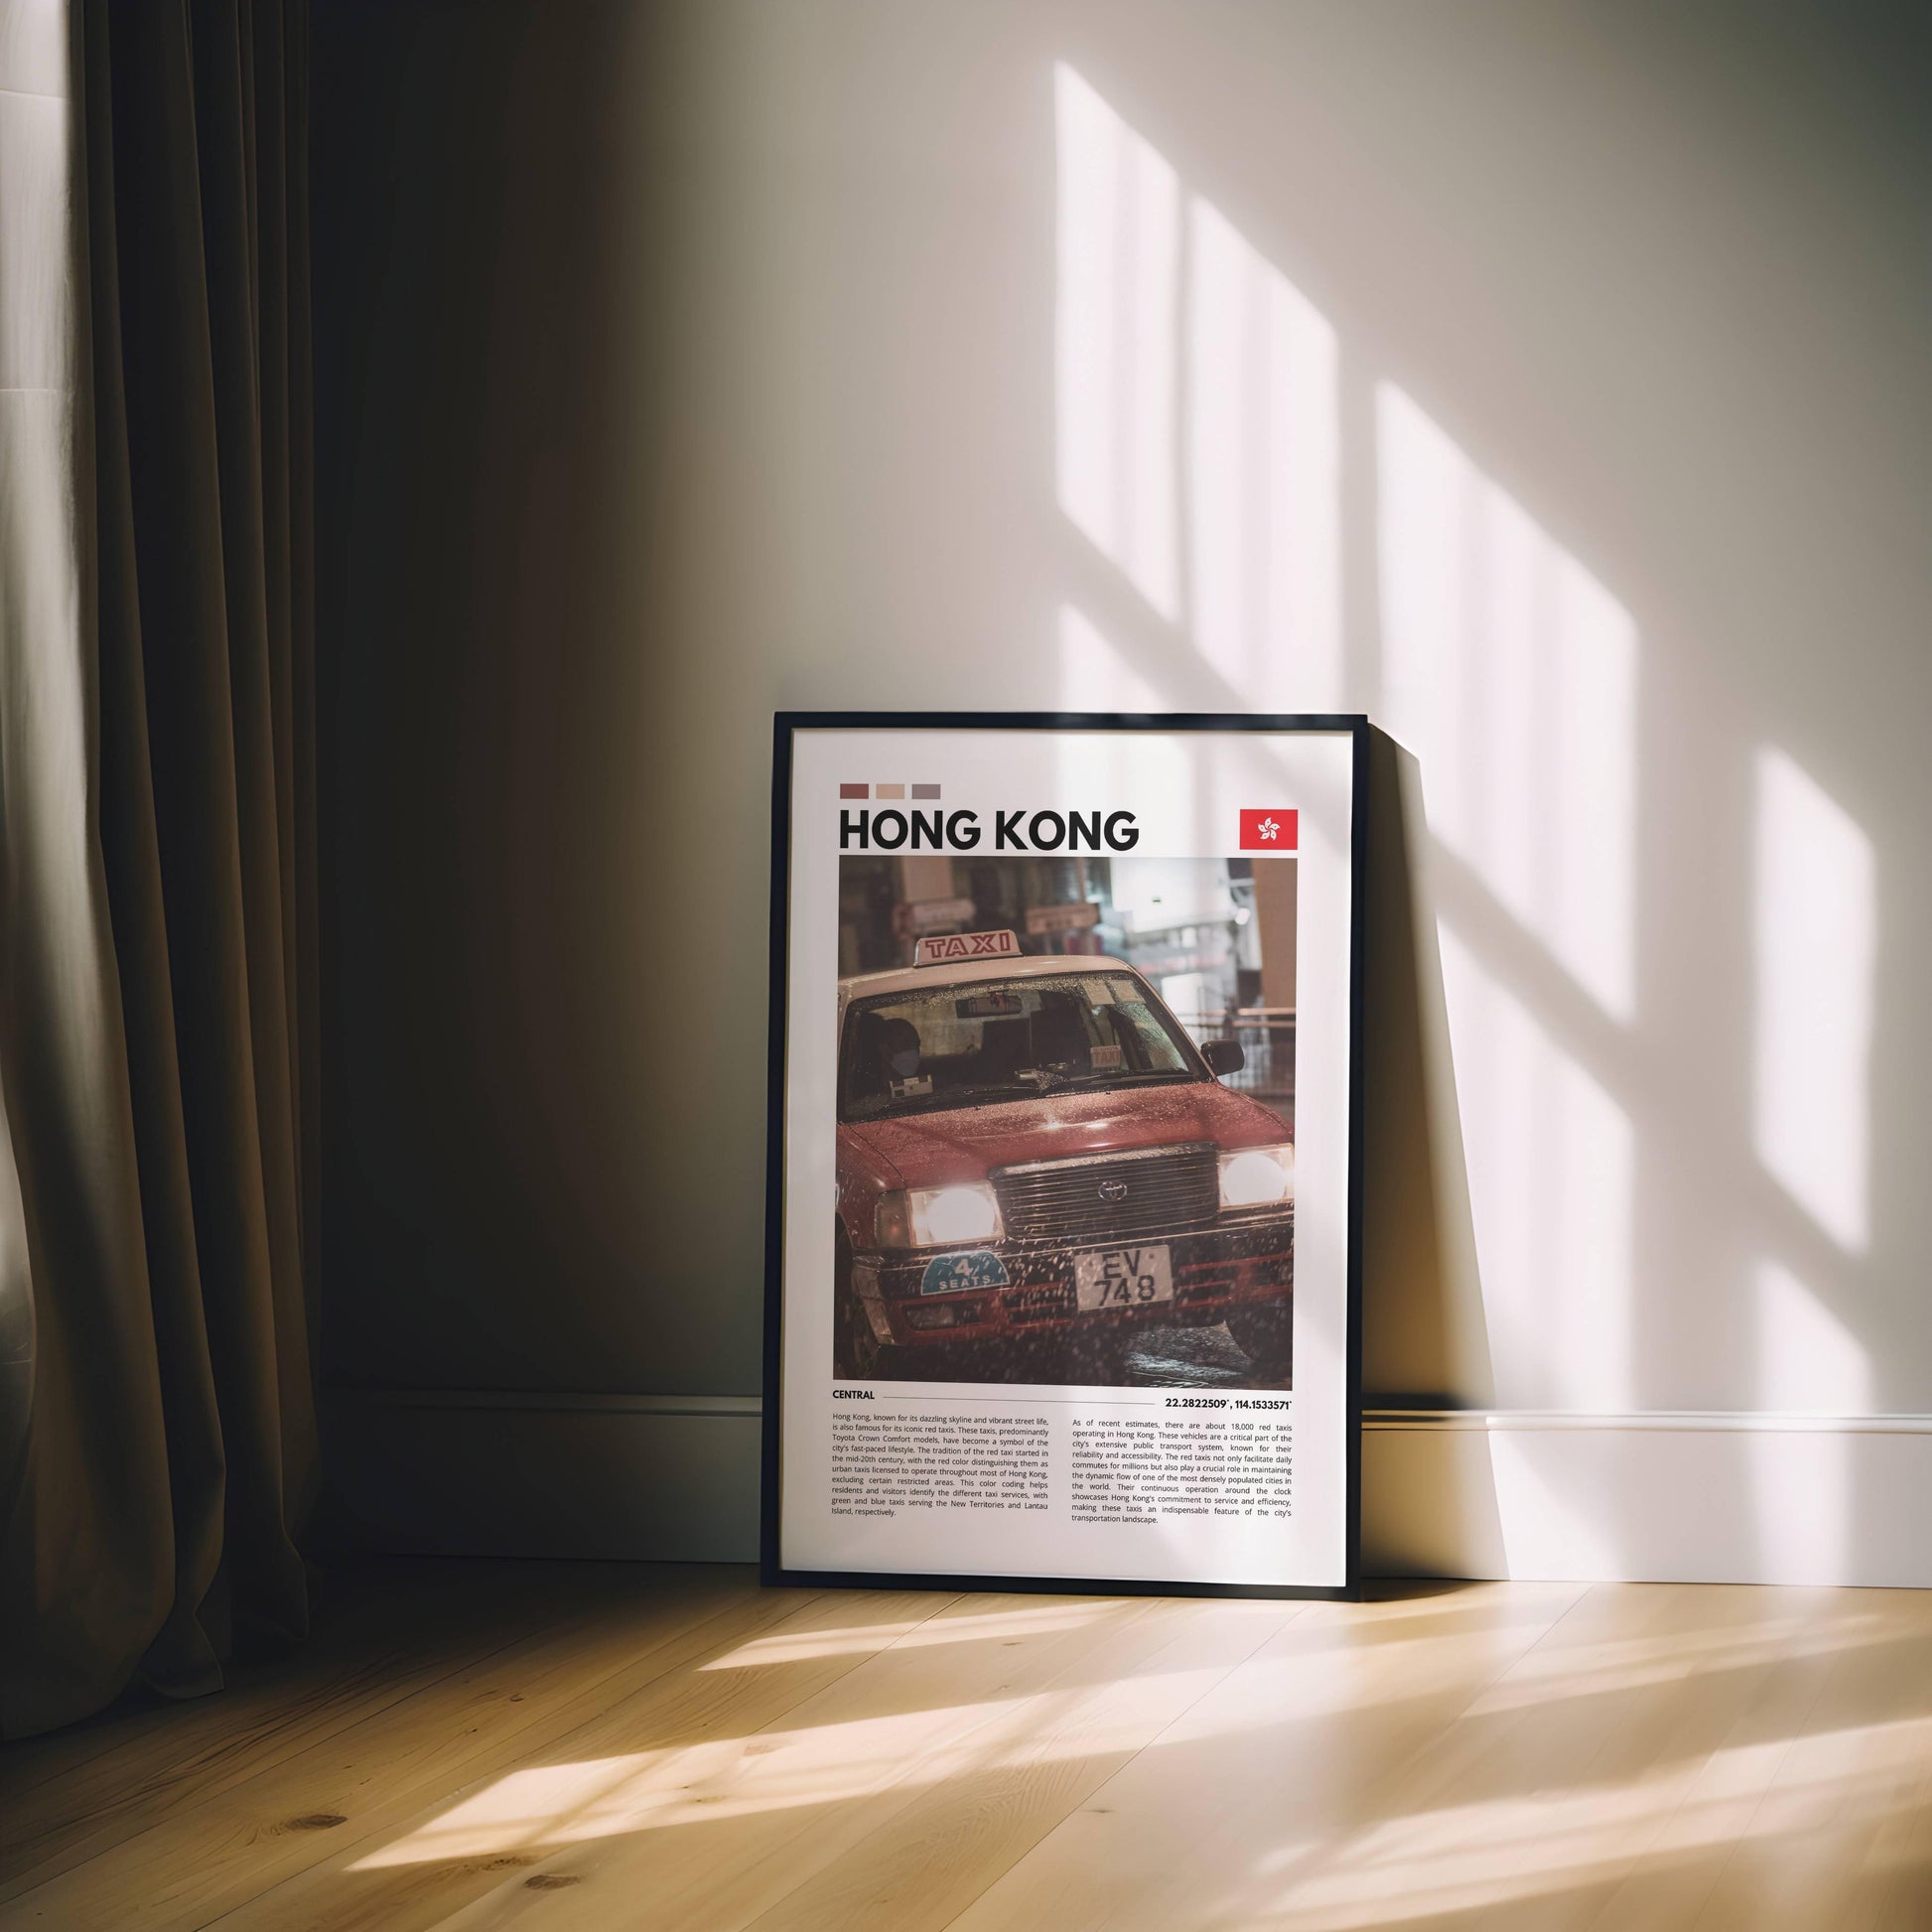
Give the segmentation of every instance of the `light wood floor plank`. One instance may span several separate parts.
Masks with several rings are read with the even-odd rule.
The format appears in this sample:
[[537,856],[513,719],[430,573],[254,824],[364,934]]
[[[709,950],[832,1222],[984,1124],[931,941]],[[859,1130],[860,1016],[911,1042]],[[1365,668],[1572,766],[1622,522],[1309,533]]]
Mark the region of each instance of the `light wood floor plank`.
[[752,1922],[756,1932],[940,1932],[996,1878],[1300,1611],[1280,1604],[1165,1604],[1109,1644],[1095,1644],[1072,1674],[1015,1708],[1011,1718],[971,1735],[955,1761],[921,1770],[923,1788],[912,1803],[841,1848],[837,1861],[814,1858],[819,1868],[803,1884],[794,1865],[781,1898]]
[[468,1835],[461,1817],[517,1771],[541,1784],[547,1767],[602,1763],[628,1749],[683,1746],[789,1711],[945,1606],[947,1597],[928,1593],[761,1591],[749,1583],[726,1614],[689,1630],[640,1666],[547,1713],[539,1728],[519,1734],[489,1768],[473,1756],[467,1778],[446,1785],[436,1801],[425,1805],[420,1782],[358,1820],[354,1842],[330,1848],[332,1856],[219,1918],[220,1932],[411,1932],[441,1923],[468,1900],[540,1863],[545,1847],[512,1822]]
[[1179,1928],[1273,1922],[1262,1915],[1299,1867],[1325,1863],[1329,1849],[1372,1802],[1377,1787],[1551,1628],[1582,1594],[1575,1587],[1504,1586],[1409,1601],[1360,1606],[1314,1605],[1224,1681],[987,1890],[954,1924],[975,1932],[1043,1926],[1179,1932]]
[[1145,1650],[1162,1606],[1151,1600],[965,1596],[774,1723],[625,1764],[590,1804],[546,1828],[565,1845],[528,1877],[504,1883],[447,1925],[470,1932],[535,1922],[558,1931],[613,1923],[648,1908],[652,1932],[719,1932],[746,1924],[846,1848],[912,1804],[931,1779],[944,1776],[986,1726],[1015,1721],[1027,1700],[1055,1685],[1090,1681]]
[[1880,1922],[1896,1872],[1883,1852],[1922,1830],[1925,1772],[1932,1759],[1932,1633],[1914,1597],[1874,1590],[1861,1611],[1872,1628],[1836,1649],[1803,1724],[1784,1741],[1763,1791],[1696,1923],[1699,1928],[1744,1926],[1777,1932],[1829,1922],[1847,1932],[1865,1932]]
[[124,1766],[154,1751],[174,1763],[208,1736],[241,1726],[261,1703],[293,1702],[312,1685],[338,1678],[360,1662],[362,1641],[379,1624],[395,1635],[424,1604],[446,1599],[446,1586],[423,1574],[423,1565],[400,1560],[380,1566],[381,1588],[365,1588],[325,1624],[335,1644],[304,1646],[275,1663],[230,1665],[223,1694],[180,1703],[135,1691],[108,1712],[52,1732],[0,1744],[0,1815],[19,1816],[21,1807],[59,1808],[59,1791],[86,1765],[110,1750]]
[[[187,1703],[152,1705],[84,1726],[89,1748],[74,1757],[59,1753],[62,1735],[10,1744],[0,1750],[0,1901],[142,1831],[191,1792],[200,1797],[230,1787],[515,1642],[554,1610],[556,1579],[540,1577],[538,1566],[492,1566],[488,1593],[464,1592],[462,1576],[490,1574],[479,1567],[459,1565],[450,1579],[424,1575],[422,1566],[383,1567],[379,1586],[360,1597],[328,1639],[282,1664],[248,1668],[234,1690]],[[598,1596],[622,1581],[601,1567],[584,1587]]]
[[1653,1586],[1593,1592],[1374,1795],[1369,1811],[1380,1823],[1339,1849],[1330,1871],[1289,1890],[1282,1908],[1288,1922],[1331,1916],[1342,1897],[1428,1896],[1440,1915],[1458,1908],[1486,1927],[1572,1928],[1593,1925],[1633,1869],[1666,1867],[1698,1847],[1675,1828],[1696,1774],[1776,1684],[1805,1701],[1810,1693],[1782,1669],[1808,1622],[1795,1605],[1767,1617],[1762,1592]]
[[[443,1790],[476,1746],[477,1735],[521,1725],[550,1696],[567,1696],[620,1668],[626,1654],[686,1624],[694,1614],[693,1590],[677,1586],[634,1600],[598,1642],[603,1609],[566,1600],[540,1628],[473,1656],[454,1672],[391,1667],[402,1693],[320,1736],[302,1732],[291,1748],[247,1772],[225,1761],[218,1774],[142,1794],[143,1829],[113,1842],[80,1863],[28,1871],[6,1909],[56,1923],[79,1914],[81,1900],[116,1928],[177,1932],[203,1924],[308,1863],[328,1856],[332,1834],[371,1805],[372,1792]],[[697,1587],[696,1609],[717,1606],[717,1585]]]
[[1609,1586],[1424,1587],[1361,1605],[759,1589],[747,1571],[450,1564],[370,1573],[302,1655],[197,1707],[124,1710],[73,1737],[0,1749],[0,1926],[256,1932],[1928,1932],[1932,1927],[1932,1593]]

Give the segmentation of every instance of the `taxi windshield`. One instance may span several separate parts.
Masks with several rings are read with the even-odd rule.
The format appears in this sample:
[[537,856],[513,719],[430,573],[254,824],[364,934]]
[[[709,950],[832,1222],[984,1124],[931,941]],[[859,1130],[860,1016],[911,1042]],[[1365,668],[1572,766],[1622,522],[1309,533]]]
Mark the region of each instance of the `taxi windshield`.
[[1088,1090],[1211,1077],[1177,1027],[1152,1003],[1147,985],[1128,973],[1087,973],[917,988],[854,1002],[847,1015],[840,1056],[839,1118],[857,1120],[1018,1099],[1065,1089]]

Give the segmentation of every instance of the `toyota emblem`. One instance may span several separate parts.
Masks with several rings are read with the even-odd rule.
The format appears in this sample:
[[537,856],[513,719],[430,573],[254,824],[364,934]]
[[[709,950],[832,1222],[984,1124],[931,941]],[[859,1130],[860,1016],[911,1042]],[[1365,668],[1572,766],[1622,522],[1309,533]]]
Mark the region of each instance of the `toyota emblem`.
[[1116,1177],[1105,1179],[1100,1183],[1098,1191],[1101,1198],[1110,1203],[1117,1203],[1127,1198],[1130,1190],[1126,1180]]

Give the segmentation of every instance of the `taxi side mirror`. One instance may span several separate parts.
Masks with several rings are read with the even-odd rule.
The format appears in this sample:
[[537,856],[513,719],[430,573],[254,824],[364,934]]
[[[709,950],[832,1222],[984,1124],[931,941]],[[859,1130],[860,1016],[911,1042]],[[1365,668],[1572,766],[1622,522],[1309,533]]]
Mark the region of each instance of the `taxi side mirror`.
[[1236,1039],[1216,1038],[1203,1043],[1201,1049],[1203,1057],[1211,1071],[1219,1077],[1241,1071],[1245,1065],[1245,1051],[1241,1043]]

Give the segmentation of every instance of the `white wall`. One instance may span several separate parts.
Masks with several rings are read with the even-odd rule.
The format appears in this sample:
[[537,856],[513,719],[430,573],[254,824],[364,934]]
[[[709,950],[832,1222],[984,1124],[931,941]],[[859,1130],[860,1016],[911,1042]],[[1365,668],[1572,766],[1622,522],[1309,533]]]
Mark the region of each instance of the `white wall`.
[[[642,772],[622,794],[636,872],[604,881],[627,997],[676,1008],[678,1027],[623,1040],[601,1078],[650,1163],[635,1248],[559,1292],[496,1283],[470,1381],[528,1388],[528,1333],[548,1388],[755,1391],[766,751],[773,707],[1364,709],[1411,751],[1429,827],[1414,843],[1441,1221],[1431,1319],[1408,1283],[1368,1337],[1370,1402],[1625,1421],[1585,1435],[1617,1507],[1588,1500],[1566,1434],[1515,1430],[1529,1484],[1489,1483],[1519,1533],[1446,1547],[1412,1467],[1369,1507],[1385,1565],[1681,1575],[1687,1536],[1731,1573],[1932,1577],[1932,1520],[1903,1551],[1851,1417],[1932,1415],[1928,1151],[1927,720],[1932,718],[1932,325],[1922,25],[1860,9],[1074,0],[694,0],[607,19],[594,93],[572,93],[569,25],[543,27],[553,99],[475,118],[475,139],[553,143],[565,118],[598,204],[597,272],[541,298],[600,306],[597,425],[461,453],[509,480],[595,465],[586,631],[545,625],[546,553],[506,565],[532,661],[562,661]],[[431,1380],[422,1348],[382,1361],[393,1307],[359,1309],[350,1292],[338,1346],[369,1381]],[[408,528],[345,538],[344,626],[382,626],[371,548],[407,549]],[[593,1311],[612,1283],[659,1308],[703,1306],[626,1355]],[[1688,1443],[1629,1417],[1729,1417],[1721,1500]],[[1538,1482],[1599,1522],[1589,1557],[1529,1527]],[[661,953],[648,926],[670,904],[713,937],[704,973]],[[1466,1468],[1455,1428],[1418,1418],[1403,1450]],[[423,437],[387,412],[358,435],[432,472]],[[514,260],[496,261],[496,299],[534,302]],[[1829,1420],[1798,1434],[1750,1420],[1799,1412]]]

